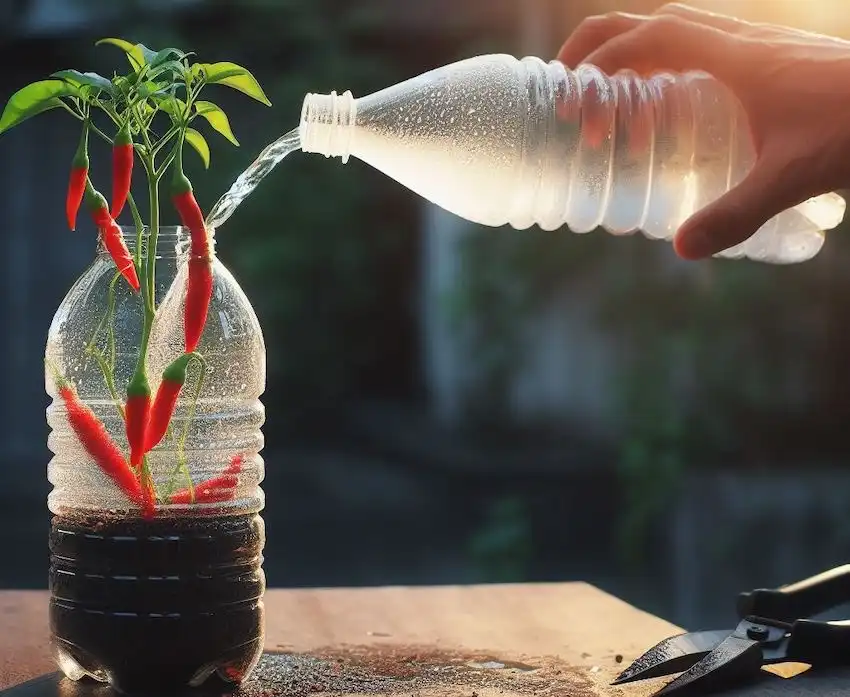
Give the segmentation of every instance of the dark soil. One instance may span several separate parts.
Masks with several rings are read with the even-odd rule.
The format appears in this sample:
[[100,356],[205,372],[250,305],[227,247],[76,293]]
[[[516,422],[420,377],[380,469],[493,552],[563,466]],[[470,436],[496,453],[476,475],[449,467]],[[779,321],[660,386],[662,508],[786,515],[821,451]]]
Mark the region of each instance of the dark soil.
[[203,680],[217,672],[223,678],[237,683],[263,650],[263,607],[260,602],[265,582],[260,566],[264,535],[261,520],[253,515],[215,516],[172,517],[149,520],[112,518],[54,517],[50,535],[50,627],[54,644],[88,672],[110,678],[112,684],[130,693],[146,690],[170,691],[182,688],[196,676]]

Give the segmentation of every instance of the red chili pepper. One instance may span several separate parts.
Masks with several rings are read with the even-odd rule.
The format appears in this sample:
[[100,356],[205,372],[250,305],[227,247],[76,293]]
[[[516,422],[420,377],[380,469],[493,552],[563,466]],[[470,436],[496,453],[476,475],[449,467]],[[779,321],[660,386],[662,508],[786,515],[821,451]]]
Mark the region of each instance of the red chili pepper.
[[134,160],[134,152],[132,138],[130,134],[128,121],[119,131],[114,141],[112,153],[112,198],[111,215],[114,219],[118,218],[124,206],[131,187],[132,175]]
[[188,274],[188,284],[184,312],[185,352],[193,352],[197,347],[206,323],[213,285],[212,263],[210,257],[209,241],[202,212],[195,199],[191,183],[184,173],[182,166],[182,142],[178,148],[174,162],[174,171],[171,187],[172,200],[184,226],[190,230],[191,244]]
[[189,260],[188,282],[184,313],[184,338],[186,351],[194,351],[198,345],[206,323],[213,285],[212,262],[207,258],[193,256]]
[[205,221],[201,210],[194,196],[192,184],[183,171],[182,160],[182,152],[183,142],[181,141],[176,150],[173,165],[173,172],[170,190],[172,201],[180,217],[182,225],[190,231],[193,246],[206,240]]
[[242,471],[242,466],[244,463],[244,457],[238,454],[233,456],[230,463],[223,473],[226,474],[238,474]]
[[169,499],[172,504],[220,502],[233,499],[240,479],[234,474],[222,474],[195,485],[193,498],[193,492],[186,488],[172,494]]
[[158,388],[151,408],[145,441],[145,450],[150,451],[159,444],[166,432],[174,411],[178,397],[186,379],[189,361],[196,354],[186,353],[177,358],[163,371],[162,380]]
[[119,449],[107,432],[104,426],[90,408],[80,400],[76,392],[66,380],[57,376],[57,387],[66,407],[68,421],[84,448],[105,474],[110,477],[131,502],[142,508],[146,516],[152,514],[153,508],[151,498],[144,493],[140,483]]
[[[192,246],[198,248],[205,240],[205,227],[202,213],[193,193],[189,179],[183,175],[183,181],[172,185],[172,200],[181,220],[182,225],[190,231]],[[184,185],[189,188],[181,191],[177,190]]]
[[235,496],[234,492],[229,490],[201,490],[196,487],[194,500],[187,488],[177,492],[170,497],[170,502],[174,504],[205,503],[213,503],[233,500]]
[[66,215],[69,228],[73,231],[75,230],[77,214],[85,192],[89,166],[89,159],[87,151],[88,135],[88,119],[84,124],[82,136],[72,162],[66,199]]
[[87,179],[85,197],[87,206],[103,240],[105,246],[120,271],[134,291],[138,292],[140,288],[139,282],[133,259],[123,239],[120,228],[110,214],[105,198],[91,186],[91,181]]
[[108,228],[101,228],[100,230],[104,244],[124,277],[135,292],[139,292],[140,288],[140,284],[132,256],[130,254],[122,235],[121,230],[117,223],[113,220]]
[[228,489],[235,488],[238,484],[239,480],[237,475],[231,474],[222,474],[211,478],[195,486],[195,488],[208,490],[217,489]]
[[130,451],[130,466],[136,469],[140,468],[146,450],[145,443],[151,407],[151,392],[144,368],[144,358],[142,357],[138,364],[135,372],[127,387],[127,398],[125,406],[125,428]]

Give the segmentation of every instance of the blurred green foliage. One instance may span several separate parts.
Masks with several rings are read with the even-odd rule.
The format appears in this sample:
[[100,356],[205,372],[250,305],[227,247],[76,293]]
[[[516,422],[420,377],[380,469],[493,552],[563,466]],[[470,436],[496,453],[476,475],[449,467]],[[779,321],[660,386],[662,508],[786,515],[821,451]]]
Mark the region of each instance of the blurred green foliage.
[[840,457],[848,452],[843,430],[850,406],[846,391],[836,387],[850,342],[842,321],[850,310],[848,281],[841,270],[850,260],[845,224],[829,234],[827,245],[815,261],[783,268],[746,261],[713,260],[691,265],[675,259],[669,244],[648,241],[640,235],[617,239],[600,230],[587,236],[561,232],[476,229],[463,241],[465,280],[452,300],[452,309],[472,343],[470,349],[479,370],[471,410],[488,423],[508,422],[510,386],[525,357],[523,332],[526,320],[552,301],[556,294],[592,282],[593,293],[581,292],[570,301],[592,303],[596,321],[619,346],[616,387],[623,437],[617,441],[617,466],[626,499],[619,522],[621,553],[631,563],[646,559],[645,546],[654,524],[670,504],[688,467],[781,467],[785,462]]
[[497,497],[487,506],[482,524],[470,537],[467,546],[472,564],[479,576],[478,582],[495,583],[511,583],[522,582],[528,579],[534,549],[530,513],[526,504],[521,498],[513,496]]

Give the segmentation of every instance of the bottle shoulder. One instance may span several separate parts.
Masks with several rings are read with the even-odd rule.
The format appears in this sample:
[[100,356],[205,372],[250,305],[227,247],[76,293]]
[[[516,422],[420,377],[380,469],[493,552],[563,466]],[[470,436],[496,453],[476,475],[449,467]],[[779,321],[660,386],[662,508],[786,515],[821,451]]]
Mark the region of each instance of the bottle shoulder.
[[[214,257],[212,263],[212,290],[206,322],[196,351],[204,358],[207,378],[201,394],[202,398],[219,399],[226,395],[233,401],[249,401],[258,399],[265,389],[266,369],[266,351],[263,333],[258,317],[247,295],[232,273],[218,258]],[[184,352],[184,318],[189,277],[188,264],[182,264],[178,269],[175,279],[159,306],[152,327],[147,359],[152,381],[158,381],[163,369]]]

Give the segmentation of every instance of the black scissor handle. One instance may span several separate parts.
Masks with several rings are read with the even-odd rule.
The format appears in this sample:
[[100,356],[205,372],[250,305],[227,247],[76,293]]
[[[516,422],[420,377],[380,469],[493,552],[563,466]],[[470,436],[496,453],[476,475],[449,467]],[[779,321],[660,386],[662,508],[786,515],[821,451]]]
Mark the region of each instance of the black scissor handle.
[[797,619],[810,617],[850,601],[850,563],[821,573],[804,580],[774,589],[759,589],[739,594],[737,608],[739,618],[750,616],[765,617],[786,622],[792,622]]
[[786,651],[785,660],[790,661],[810,664],[814,667],[834,667],[850,665],[850,622],[846,621],[834,622],[823,622],[808,620],[798,620],[791,625],[789,642]]

